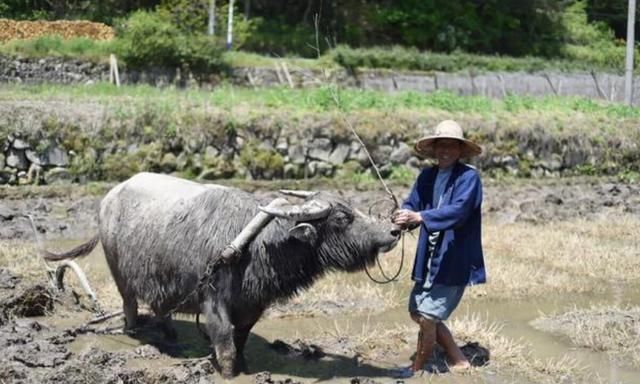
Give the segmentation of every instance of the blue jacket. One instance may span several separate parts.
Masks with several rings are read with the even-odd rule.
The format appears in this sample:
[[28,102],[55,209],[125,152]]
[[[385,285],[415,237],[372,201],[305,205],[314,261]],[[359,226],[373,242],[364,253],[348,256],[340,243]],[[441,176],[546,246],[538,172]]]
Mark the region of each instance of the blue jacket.
[[[408,198],[404,201],[402,208],[418,212],[422,215],[423,222],[420,228],[420,235],[412,275],[413,280],[426,286],[436,283],[450,286],[486,283],[486,278],[481,241],[481,219],[482,185],[478,172],[467,165],[457,162],[447,183],[440,208],[432,208],[432,201],[435,179],[438,171],[437,167],[424,169],[418,177]],[[429,261],[428,248],[428,232],[441,231],[432,259]]]

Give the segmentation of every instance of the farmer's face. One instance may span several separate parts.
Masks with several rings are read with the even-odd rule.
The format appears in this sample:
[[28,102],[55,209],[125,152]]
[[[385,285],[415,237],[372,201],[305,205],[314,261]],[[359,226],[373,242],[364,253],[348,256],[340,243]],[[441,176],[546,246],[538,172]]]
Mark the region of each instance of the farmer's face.
[[434,144],[435,155],[438,162],[438,166],[441,168],[446,168],[452,165],[460,158],[462,149],[461,142],[455,139],[438,139]]

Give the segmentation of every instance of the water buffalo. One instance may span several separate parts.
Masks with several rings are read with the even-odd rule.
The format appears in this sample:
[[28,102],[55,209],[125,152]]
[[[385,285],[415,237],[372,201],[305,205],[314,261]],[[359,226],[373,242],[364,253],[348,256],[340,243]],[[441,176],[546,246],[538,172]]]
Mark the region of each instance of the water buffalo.
[[[99,217],[99,235],[70,251],[62,254],[45,253],[45,259],[55,260],[86,255],[101,241],[111,273],[122,297],[127,329],[136,327],[138,300],[148,304],[162,322],[167,337],[175,337],[175,331],[171,324],[171,312],[189,293],[193,292],[209,261],[223,250],[259,212],[260,203],[253,195],[234,188],[201,184],[165,175],[140,173],[114,187],[101,201]],[[284,206],[270,212],[274,217],[243,250],[236,261],[219,269],[212,278],[213,288],[207,287],[200,296],[194,295],[177,310],[183,313],[205,313],[207,320],[207,330],[217,364],[223,376],[230,377],[245,369],[243,350],[250,331],[267,307],[276,300],[291,297],[330,270],[356,271],[373,262],[377,254],[394,248],[400,232],[389,223],[377,222],[351,208],[348,202],[332,194],[321,192],[308,197],[304,204],[319,207],[310,217],[292,217],[291,212],[301,213],[300,206]]]

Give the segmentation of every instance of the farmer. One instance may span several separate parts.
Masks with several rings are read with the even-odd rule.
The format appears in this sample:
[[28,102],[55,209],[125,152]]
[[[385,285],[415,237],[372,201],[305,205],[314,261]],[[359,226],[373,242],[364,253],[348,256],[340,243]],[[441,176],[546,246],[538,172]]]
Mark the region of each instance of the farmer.
[[402,208],[394,214],[393,223],[410,228],[420,226],[420,233],[412,275],[415,285],[409,297],[409,310],[411,318],[419,325],[417,348],[413,365],[395,372],[398,377],[409,377],[424,369],[424,365],[431,356],[436,342],[445,350],[451,372],[470,368],[470,363],[456,344],[450,331],[444,323],[458,305],[467,285],[485,283],[486,279],[481,241],[481,218],[482,186],[478,171],[459,160],[478,155],[483,151],[478,145],[464,138],[462,128],[454,120],[445,120],[438,124],[433,135],[421,138],[415,145],[417,154],[437,159],[437,166],[424,169],[420,174]]

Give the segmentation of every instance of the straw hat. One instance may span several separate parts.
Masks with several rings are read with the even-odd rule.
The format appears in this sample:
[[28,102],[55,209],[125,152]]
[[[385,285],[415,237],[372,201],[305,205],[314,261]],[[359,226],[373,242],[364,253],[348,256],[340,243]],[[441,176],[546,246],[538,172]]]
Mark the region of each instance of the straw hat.
[[475,143],[464,138],[463,131],[459,124],[452,120],[446,120],[439,123],[436,127],[433,135],[423,137],[416,142],[415,147],[416,152],[420,155],[428,157],[435,157],[434,144],[437,139],[455,139],[461,141],[462,147],[461,158],[467,158],[479,155],[482,151],[481,147]]

